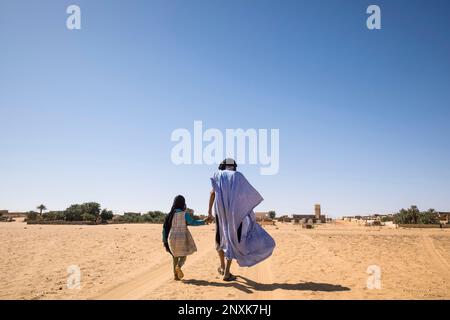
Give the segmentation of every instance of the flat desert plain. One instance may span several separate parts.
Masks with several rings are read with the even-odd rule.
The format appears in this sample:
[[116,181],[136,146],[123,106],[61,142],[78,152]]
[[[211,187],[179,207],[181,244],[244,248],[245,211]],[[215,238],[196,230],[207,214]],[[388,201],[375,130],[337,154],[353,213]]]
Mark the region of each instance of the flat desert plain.
[[[383,227],[364,227],[338,221],[312,229],[303,229],[297,225],[279,223],[275,226],[265,226],[266,230],[274,237],[277,245],[272,257],[252,268],[240,268],[234,263],[231,271],[239,276],[237,282],[225,283],[217,273],[218,261],[214,246],[214,225],[189,227],[198,246],[198,252],[188,257],[184,270],[185,278],[181,281],[173,281],[171,257],[164,250],[161,241],[162,225],[150,224],[126,224],[87,226],[28,225],[22,222],[0,223],[0,299],[450,299],[450,229],[390,229]],[[79,266],[81,279],[80,289],[68,289],[68,266]],[[374,284],[367,272],[369,266],[378,266],[380,270],[380,288],[368,289],[367,282]]]

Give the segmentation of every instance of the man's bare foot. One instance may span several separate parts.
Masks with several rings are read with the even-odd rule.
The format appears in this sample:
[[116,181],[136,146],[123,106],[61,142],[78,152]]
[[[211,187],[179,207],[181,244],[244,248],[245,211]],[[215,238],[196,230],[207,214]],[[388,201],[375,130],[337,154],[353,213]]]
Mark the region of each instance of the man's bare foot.
[[223,276],[224,274],[224,268],[220,267],[219,266],[217,270],[219,274]]

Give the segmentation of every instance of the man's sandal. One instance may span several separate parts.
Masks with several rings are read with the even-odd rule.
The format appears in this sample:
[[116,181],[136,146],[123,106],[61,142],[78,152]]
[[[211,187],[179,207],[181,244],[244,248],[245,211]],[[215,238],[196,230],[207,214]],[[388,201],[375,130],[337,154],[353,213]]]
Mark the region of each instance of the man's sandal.
[[230,273],[229,275],[224,277],[223,280],[227,282],[234,281],[238,278],[234,275]]

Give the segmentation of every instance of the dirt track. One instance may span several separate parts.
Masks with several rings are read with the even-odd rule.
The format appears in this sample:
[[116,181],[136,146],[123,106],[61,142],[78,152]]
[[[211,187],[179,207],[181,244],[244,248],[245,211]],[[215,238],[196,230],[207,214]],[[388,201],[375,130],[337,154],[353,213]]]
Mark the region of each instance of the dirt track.
[[[184,268],[185,278],[181,281],[173,281],[171,258],[164,250],[161,241],[161,225],[79,226],[31,226],[18,222],[0,224],[0,254],[1,282],[0,299],[450,299],[449,265],[450,261],[450,229],[388,229],[376,227],[361,227],[344,223],[324,225],[312,230],[307,230],[291,224],[280,224],[266,227],[267,231],[274,237],[277,245],[272,257],[254,267],[242,268],[233,263],[232,272],[238,276],[237,281],[229,283],[223,281],[217,272],[218,260],[214,247],[214,226],[195,227],[191,229],[199,251],[188,258]],[[67,266],[78,265],[81,271],[81,290],[70,290],[66,287],[67,277]],[[381,271],[381,289],[367,289],[368,266],[378,266]]]

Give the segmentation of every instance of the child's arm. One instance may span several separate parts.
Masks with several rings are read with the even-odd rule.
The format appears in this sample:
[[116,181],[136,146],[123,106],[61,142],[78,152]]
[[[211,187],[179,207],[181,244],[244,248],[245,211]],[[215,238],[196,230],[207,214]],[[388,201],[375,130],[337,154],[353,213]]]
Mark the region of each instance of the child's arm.
[[186,212],[185,215],[185,219],[187,224],[192,226],[196,226],[205,225],[205,220],[196,220],[192,218],[190,214]]

